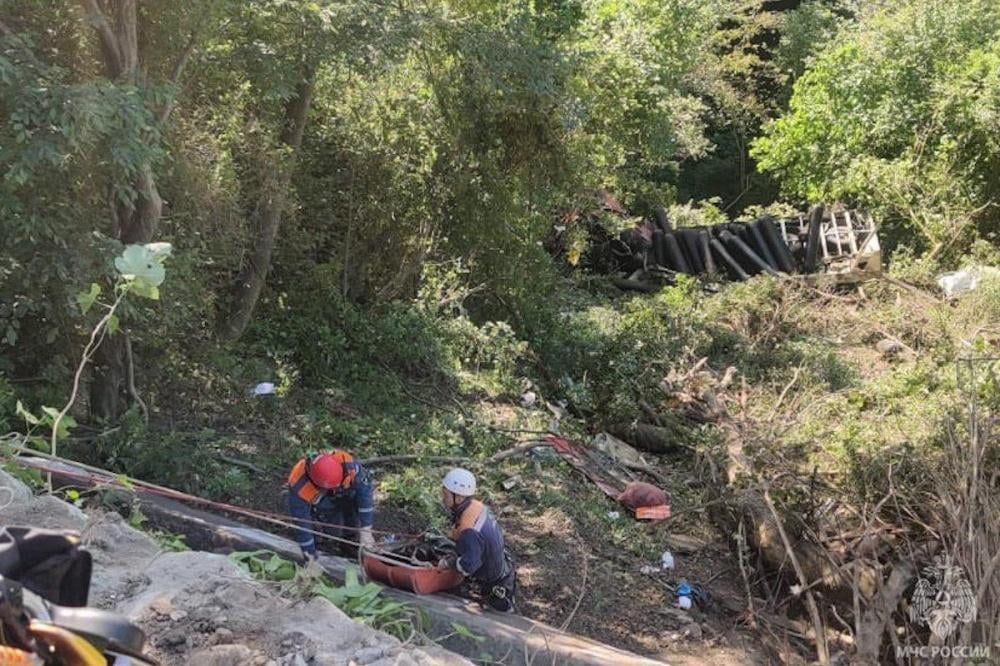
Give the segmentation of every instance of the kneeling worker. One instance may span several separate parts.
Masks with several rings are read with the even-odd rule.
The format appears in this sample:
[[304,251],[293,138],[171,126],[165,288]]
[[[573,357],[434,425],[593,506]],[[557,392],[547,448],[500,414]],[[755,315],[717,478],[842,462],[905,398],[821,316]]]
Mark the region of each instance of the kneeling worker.
[[447,558],[438,564],[442,568],[456,567],[461,573],[477,582],[485,602],[490,607],[498,611],[510,613],[515,611],[516,573],[512,559],[506,549],[502,530],[488,508],[480,501],[473,499],[476,489],[476,480],[472,472],[456,467],[445,476],[442,486],[442,502],[451,513],[453,529],[450,536],[456,544],[456,557],[452,560]]
[[[296,539],[306,559],[316,558],[316,541],[312,532],[321,532],[369,547],[374,544],[372,529],[374,513],[373,486],[366,470],[345,451],[336,449],[297,461],[288,478],[288,497],[289,513],[304,529],[297,530]],[[356,549],[343,542],[338,542],[339,552],[350,557]],[[314,523],[328,523],[332,526],[319,525]]]

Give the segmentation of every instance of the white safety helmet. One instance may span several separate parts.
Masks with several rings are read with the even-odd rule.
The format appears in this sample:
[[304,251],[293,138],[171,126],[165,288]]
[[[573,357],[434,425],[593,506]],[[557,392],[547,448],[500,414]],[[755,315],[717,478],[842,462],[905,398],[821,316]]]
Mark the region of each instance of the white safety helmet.
[[475,477],[470,471],[460,468],[454,468],[446,474],[443,480],[443,487],[453,493],[465,497],[474,495],[476,491],[476,481]]

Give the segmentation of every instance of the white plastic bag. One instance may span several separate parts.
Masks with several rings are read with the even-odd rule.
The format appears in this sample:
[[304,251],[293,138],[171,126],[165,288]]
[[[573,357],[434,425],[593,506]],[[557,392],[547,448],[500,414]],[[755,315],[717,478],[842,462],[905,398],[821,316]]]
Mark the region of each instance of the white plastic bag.
[[937,280],[937,284],[945,294],[947,298],[952,298],[964,292],[975,290],[979,283],[979,276],[976,270],[965,270],[945,273],[939,276]]

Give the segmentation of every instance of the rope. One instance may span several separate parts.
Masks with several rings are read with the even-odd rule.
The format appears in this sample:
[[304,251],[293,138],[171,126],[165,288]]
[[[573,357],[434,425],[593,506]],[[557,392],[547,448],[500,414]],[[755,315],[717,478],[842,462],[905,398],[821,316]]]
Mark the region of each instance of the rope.
[[[307,524],[322,528],[352,531],[359,531],[365,528],[307,519],[290,519],[296,522],[291,522],[285,514],[274,513],[211,500],[173,489],[146,482],[123,475],[114,475],[107,471],[48,454],[27,449],[20,449],[31,456],[45,458],[84,469],[91,473],[85,474],[47,466],[42,463],[33,461],[29,464],[23,460],[18,461],[46,472],[62,475],[72,479],[82,480],[96,486],[107,486],[135,493],[141,492],[189,503],[199,504],[220,510],[245,516],[290,529],[304,532],[321,538],[357,546],[360,542],[336,536],[303,526]],[[373,533],[395,536],[406,539],[420,538],[422,534],[401,534],[393,531],[372,529]]]

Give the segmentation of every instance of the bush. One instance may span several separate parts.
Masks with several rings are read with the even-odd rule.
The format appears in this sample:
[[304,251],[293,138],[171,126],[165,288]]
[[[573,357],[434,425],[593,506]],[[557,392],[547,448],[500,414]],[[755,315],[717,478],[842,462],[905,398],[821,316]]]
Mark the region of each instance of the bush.
[[762,170],[775,173],[787,193],[814,201],[843,199],[874,208],[882,225],[885,246],[908,245],[932,255],[958,257],[979,234],[995,230],[1000,219],[990,203],[1000,196],[1000,142],[996,141],[995,110],[1000,99],[1000,6],[990,0],[959,4],[908,0],[891,4],[839,33],[832,47],[819,54],[796,83],[787,114],[764,127],[764,134],[754,142],[751,152]]

